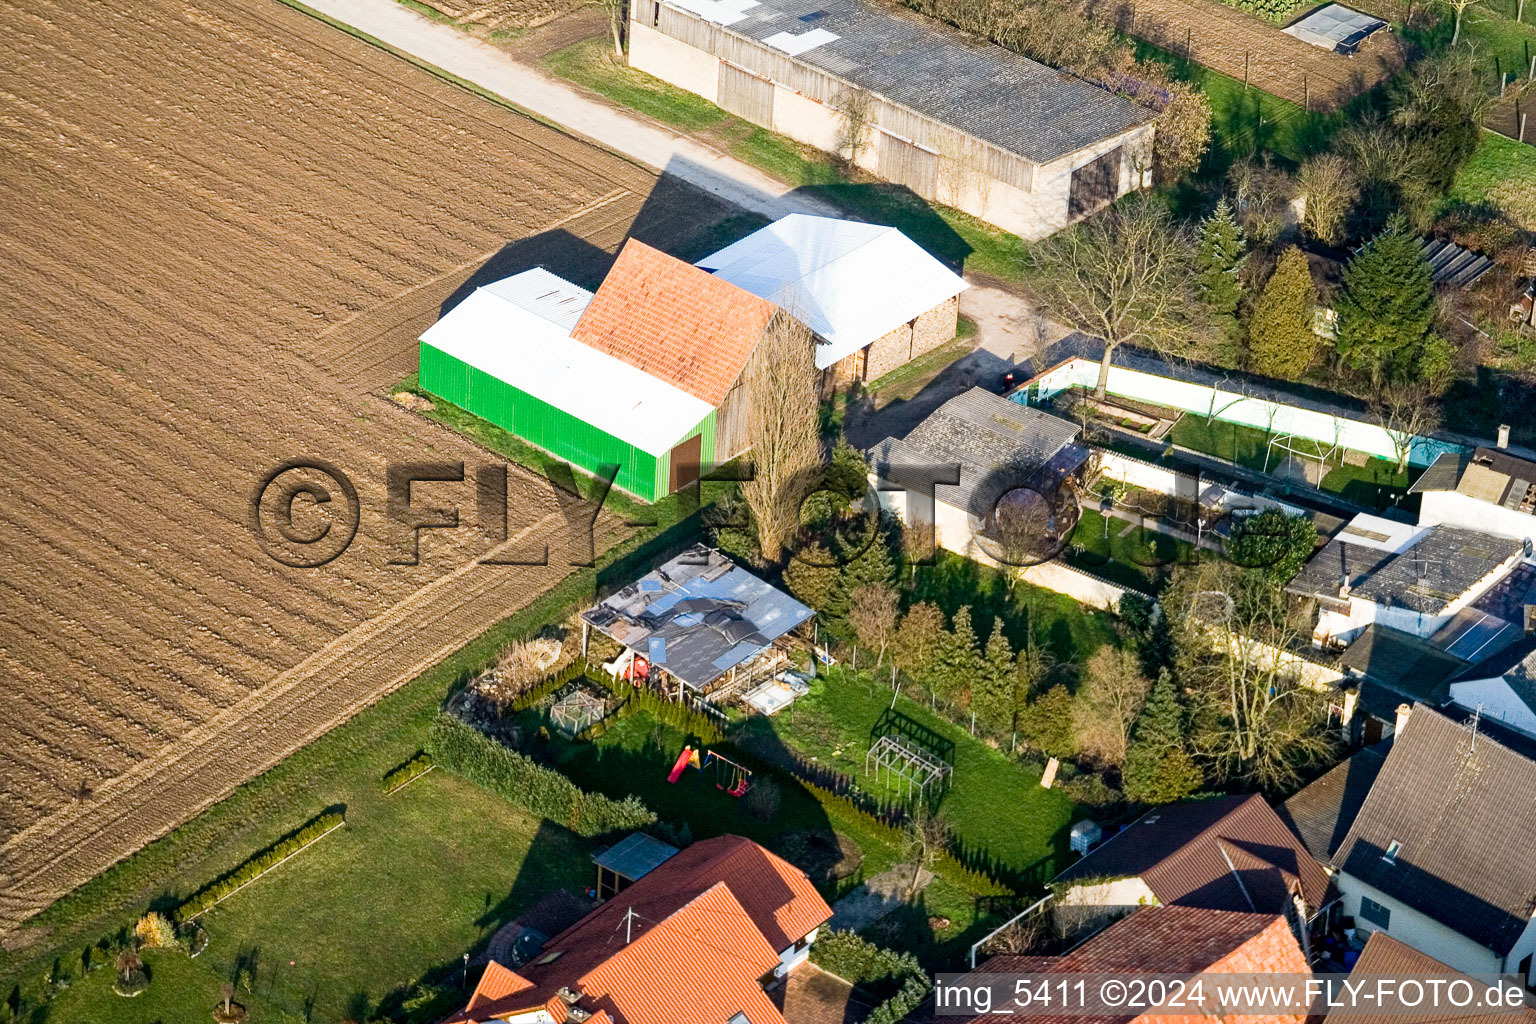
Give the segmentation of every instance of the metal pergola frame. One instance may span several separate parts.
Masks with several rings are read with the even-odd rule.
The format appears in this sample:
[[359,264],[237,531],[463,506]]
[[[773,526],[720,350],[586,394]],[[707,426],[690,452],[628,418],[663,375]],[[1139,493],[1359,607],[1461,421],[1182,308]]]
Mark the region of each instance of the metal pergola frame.
[[[1270,472],[1270,461],[1273,450],[1277,448],[1300,457],[1314,460],[1325,466],[1344,449],[1337,441],[1327,444],[1319,440],[1290,433],[1276,435],[1269,440],[1266,450],[1265,473]],[[1312,450],[1297,446],[1303,443],[1310,445]]]
[[914,792],[925,794],[931,784],[946,782],[952,771],[952,766],[931,753],[895,735],[888,734],[879,738],[869,749],[866,755],[866,775],[874,774],[876,778],[889,784],[892,774],[902,782],[909,797]]
[[607,712],[606,700],[584,687],[579,687],[552,705],[549,712],[551,722],[558,730],[573,738],[584,729],[603,718]]

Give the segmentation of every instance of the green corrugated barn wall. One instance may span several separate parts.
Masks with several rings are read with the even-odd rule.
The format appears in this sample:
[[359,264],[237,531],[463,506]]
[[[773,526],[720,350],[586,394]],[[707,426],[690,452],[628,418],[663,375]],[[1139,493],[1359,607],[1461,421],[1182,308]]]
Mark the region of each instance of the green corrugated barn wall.
[[[668,493],[670,455],[655,456],[523,391],[428,344],[419,344],[419,385],[424,390],[502,428],[589,473],[598,473],[600,466],[618,464],[619,470],[613,485],[645,501],[654,501]],[[714,448],[715,414],[711,413],[704,421],[673,444],[702,433],[702,450],[707,456]]]

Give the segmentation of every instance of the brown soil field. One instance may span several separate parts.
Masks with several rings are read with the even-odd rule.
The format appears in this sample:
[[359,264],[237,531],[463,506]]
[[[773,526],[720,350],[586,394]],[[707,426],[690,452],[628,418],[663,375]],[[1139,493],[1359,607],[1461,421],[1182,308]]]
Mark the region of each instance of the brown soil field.
[[[461,287],[524,268],[535,253],[598,276],[625,234],[652,218],[662,244],[723,215],[719,203],[694,201],[683,218],[653,218],[656,178],[627,162],[471,94],[271,0],[132,0],[122,5],[36,0],[0,12],[9,59],[0,68],[0,320],[8,357],[0,362],[0,549],[9,568],[0,606],[0,932],[170,829],[503,618],[564,575],[563,516],[546,481],[513,471],[508,534],[549,540],[551,566],[513,568],[478,564],[488,544],[474,527],[474,483],[418,485],[417,503],[461,505],[463,528],[423,534],[420,566],[399,566],[384,502],[388,461],[463,460],[469,475],[492,455],[387,401],[382,391],[414,367],[414,336]],[[299,456],[324,458],[349,476],[359,491],[360,529],[346,553],[318,569],[289,568],[266,555],[250,525],[252,494],[271,467]],[[619,525],[604,520],[599,543],[615,540]]]
[[1238,80],[1246,80],[1259,89],[1322,112],[1337,109],[1392,75],[1405,61],[1400,38],[1385,30],[1373,35],[1353,58],[1330,52],[1280,32],[1281,27],[1215,0],[1104,0],[1103,6],[1113,11],[1113,18],[1123,31]]

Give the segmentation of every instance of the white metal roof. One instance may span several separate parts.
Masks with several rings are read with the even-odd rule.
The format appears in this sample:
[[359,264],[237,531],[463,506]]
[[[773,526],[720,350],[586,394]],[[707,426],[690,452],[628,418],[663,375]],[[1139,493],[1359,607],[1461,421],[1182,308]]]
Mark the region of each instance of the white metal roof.
[[816,366],[823,369],[970,287],[967,283],[895,228],[793,213],[698,262],[699,267],[777,305],[800,320],[828,343],[816,346]]
[[1337,540],[1352,545],[1373,548],[1392,553],[1402,553],[1417,543],[1429,529],[1409,523],[1403,523],[1360,512],[1336,536]]
[[1338,4],[1329,4],[1281,30],[1287,34],[1324,49],[1351,55],[1367,37],[1387,25],[1385,21]]
[[569,332],[593,294],[542,269],[534,269],[477,289],[420,336],[422,341],[655,456],[664,454],[712,411],[707,403],[662,380],[572,338]]

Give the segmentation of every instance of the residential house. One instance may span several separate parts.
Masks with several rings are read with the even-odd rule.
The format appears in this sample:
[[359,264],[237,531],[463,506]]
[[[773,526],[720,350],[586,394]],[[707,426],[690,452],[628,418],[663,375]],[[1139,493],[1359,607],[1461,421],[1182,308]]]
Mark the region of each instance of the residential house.
[[775,308],[769,302],[631,238],[595,295],[537,267],[475,291],[421,335],[419,386],[596,476],[617,468],[613,486],[649,502],[695,482],[708,467],[725,462],[751,447],[747,432],[750,367]]
[[1457,706],[1526,736],[1536,738],[1536,636],[1528,636],[1491,657],[1467,668],[1449,683],[1449,699]]
[[1342,910],[1361,932],[1381,930],[1460,971],[1471,973],[1511,972],[1531,980],[1536,931],[1531,924],[1536,905],[1536,857],[1531,856],[1531,837],[1536,835],[1536,763],[1479,729],[1477,721],[1459,722],[1419,704],[1396,732],[1377,777],[1331,858],[1334,883],[1342,895]]
[[1522,558],[1521,542],[1449,525],[1413,525],[1366,514],[1357,515],[1319,550],[1286,587],[1291,593],[1316,600],[1319,612],[1313,641],[1337,646],[1350,642],[1372,623],[1430,639],[1515,568]]
[[1149,183],[1156,104],[1165,97],[1132,80],[1115,83],[1116,90],[1145,92],[1154,105],[1144,105],[928,19],[863,0],[640,0],[630,6],[629,59],[632,66],[705,98],[739,117],[829,153],[841,153],[869,172],[1030,239],[1043,237]]
[[734,835],[697,842],[656,866],[617,895],[551,939],[526,963],[509,966],[493,961],[487,966],[465,1008],[444,1024],[482,1024],[493,1021],[534,1024],[786,1024],[770,992],[806,961],[811,943],[832,912],[803,873],[757,844]]
[[1074,423],[975,387],[943,404],[902,438],[888,437],[867,452],[882,504],[909,525],[932,524],[935,545],[970,558],[992,563],[1030,564],[1007,549],[1012,541],[1006,531],[1007,510],[1024,498],[1040,508],[1038,528],[1031,537],[1047,551],[1076,525],[1070,514],[1055,517],[1057,490],[1079,474],[1090,458],[1088,449],[1076,443],[1082,429]]
[[[1408,490],[1421,496],[1419,521],[1423,525],[1445,524],[1522,541],[1529,547],[1536,539],[1536,461],[1516,456],[1501,448],[1478,447],[1473,452],[1446,452],[1441,454]],[[1500,430],[1507,437],[1507,426]]]
[[712,694],[722,687],[741,686],[780,665],[783,654],[772,644],[812,617],[810,608],[740,567],[718,551],[697,544],[582,613],[584,653],[593,628],[621,644],[625,653],[607,668],[637,683],[642,680],[682,701],[692,695]]
[[1248,913],[1278,914],[1290,921],[1304,950],[1310,948],[1309,924],[1333,901],[1327,873],[1263,798],[1251,794],[1185,802],[1152,809],[1058,875],[1053,883],[1063,905],[1117,907],[1152,904]]
[[[1212,910],[1186,906],[1152,906],[1133,911],[1061,956],[1000,955],[990,958],[976,972],[991,975],[1054,975],[1103,974],[1123,977],[1138,974],[1183,975],[1221,974],[1251,976],[1278,974],[1311,977],[1310,967],[1283,915]],[[1298,1024],[1307,1018],[1305,1012],[1258,1014],[1235,1013],[1218,1006],[1203,1014],[1194,1009],[1171,1018],[1165,1010],[1154,1014],[1122,1013],[1107,1015],[1052,1013],[1032,1008],[1027,1019],[1043,1024],[1167,1024],[1171,1019],[1190,1024]],[[996,1014],[937,1014],[930,1003],[908,1020],[910,1024],[995,1024]]]
[[1278,815],[1300,839],[1315,861],[1331,873],[1333,856],[1342,843],[1385,763],[1388,744],[1379,744],[1361,749],[1297,792],[1275,810]]
[[894,227],[793,213],[699,261],[696,266],[774,304],[794,316],[814,332],[816,366],[836,381],[870,381],[955,338],[959,294],[970,285]]
[[[1470,1008],[1464,1009],[1426,999],[1422,1010],[1415,1012],[1404,1006],[1385,1005],[1381,1006],[1350,1005],[1342,999],[1336,999],[1337,1004],[1323,1018],[1323,1024],[1473,1024],[1536,1024],[1536,1009],[1478,1011]],[[1452,979],[1462,973],[1381,931],[1371,934],[1349,975],[1351,983],[1378,976],[1425,979]],[[1417,992],[1410,990],[1403,993],[1404,1000],[1416,998]]]
[[1466,661],[1430,640],[1371,621],[1351,642],[1335,664],[1346,674],[1340,686],[1353,691],[1353,700],[1345,698],[1341,724],[1348,740],[1372,745],[1391,735],[1400,716],[1418,702],[1439,708],[1450,700],[1450,681],[1467,667]]

